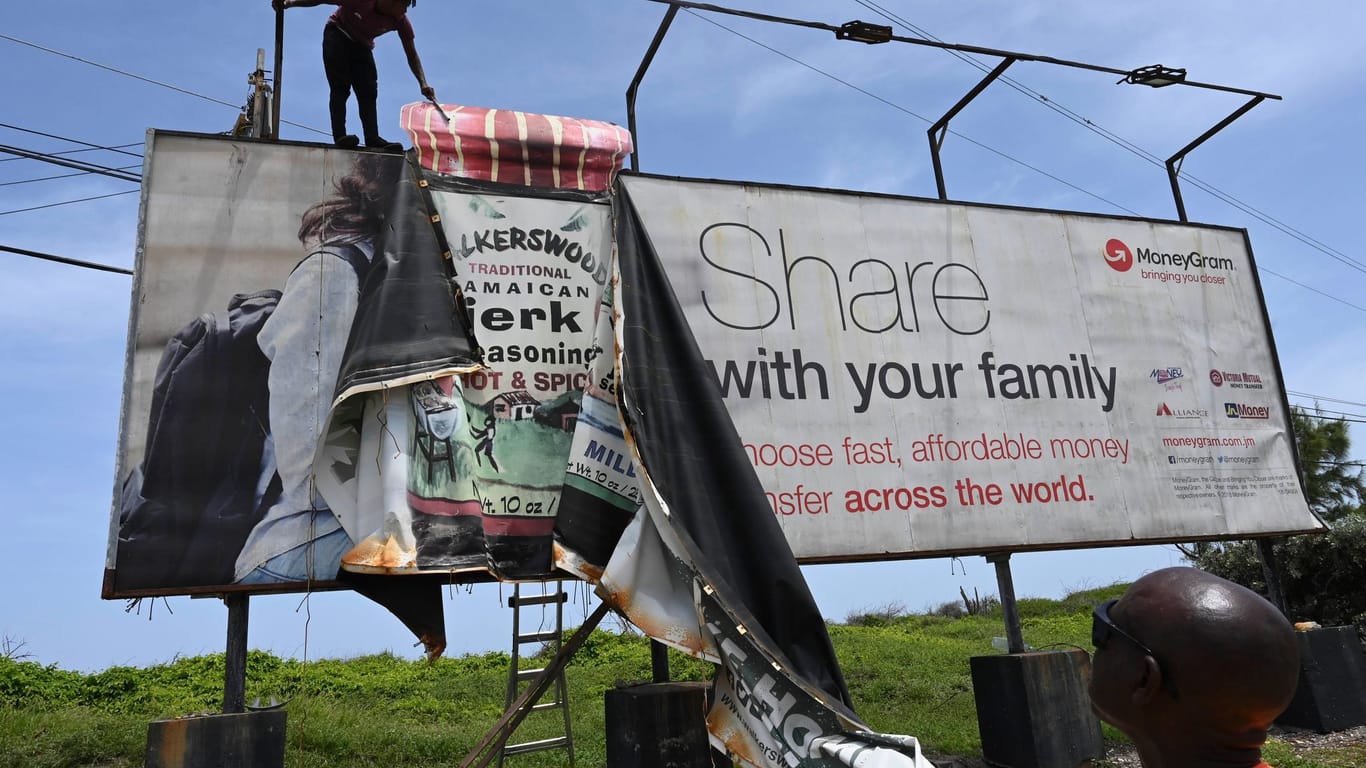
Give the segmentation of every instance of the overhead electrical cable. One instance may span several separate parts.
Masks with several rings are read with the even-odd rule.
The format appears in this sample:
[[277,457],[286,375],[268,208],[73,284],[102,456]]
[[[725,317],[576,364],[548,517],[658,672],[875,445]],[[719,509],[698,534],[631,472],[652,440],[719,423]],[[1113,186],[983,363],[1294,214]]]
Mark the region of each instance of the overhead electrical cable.
[[11,154],[60,166],[107,176],[126,181],[137,183],[141,182],[141,176],[110,167],[82,161],[56,157],[50,154],[0,144],[0,152]]
[[1366,312],[1366,307],[1356,304],[1335,296],[1279,273],[1272,270],[1264,266],[1258,265],[1257,270],[1264,273],[1268,274],[1307,290],[1356,310]]
[[135,157],[142,157],[142,155],[137,153],[129,152],[119,148],[104,146],[66,137],[0,122],[0,127],[35,135],[81,145],[88,148],[101,150],[105,150]]
[[[238,110],[242,109],[241,105],[228,102],[177,86],[86,59],[8,35],[0,33],[0,38],[55,55],[63,57],[144,82]],[[305,125],[285,120],[280,122],[330,137],[330,133]]]
[[[99,151],[98,149],[88,148],[83,148],[47,153],[52,156],[67,156],[75,154],[95,151]],[[123,149],[136,146],[143,146],[143,142],[131,143],[111,146],[107,149]],[[27,159],[20,157],[12,157],[8,158],[0,158],[0,163],[16,161]],[[143,157],[140,153],[136,157]]]
[[[707,17],[701,15],[690,9],[684,9],[695,17],[720,28],[840,84],[859,92],[888,106],[927,123],[933,123],[928,118],[793,56]],[[1057,176],[997,149],[955,131],[949,130],[956,136],[976,146],[1088,196],[1135,216],[1140,214],[1098,194],[1082,188]]]
[[1350,405],[1366,408],[1366,403],[1339,399],[1286,389],[1287,394],[1299,397],[1311,398],[1317,400],[1322,400],[1328,402]]
[[8,246],[0,245],[0,250],[28,257],[96,270],[121,274],[132,275],[133,271],[125,268],[58,256],[46,253]]
[[[46,181],[78,177],[90,175],[94,171],[80,171],[75,173],[63,174],[5,182],[0,182],[0,187],[20,185],[25,184]],[[115,170],[130,170],[142,167],[140,164],[119,167]]]
[[0,211],[0,215],[7,215],[85,202],[132,194],[140,192],[138,188],[119,192],[82,198],[12,210]]
[[[917,113],[797,58],[694,11],[690,9],[683,9],[694,16],[778,55],[906,114],[928,123],[934,122]],[[1007,160],[1044,176],[1070,188],[1137,217],[1142,216],[1135,211],[1041,169],[1004,152],[951,129],[946,130],[959,138]],[[1366,308],[1324,292],[1259,265],[1259,270],[1356,310],[1366,312]]]
[[[1366,264],[1339,251],[1204,181],[1188,173],[1181,177],[1208,194],[1355,270],[1366,273]],[[1017,91],[1031,97],[1031,101],[1041,104],[1148,162],[1165,169],[1166,161],[1147,150],[1012,78],[1003,75],[998,78]],[[892,21],[899,23],[928,40],[939,42],[944,41],[871,0],[855,0],[859,5]],[[992,68],[971,55],[950,49],[942,49],[983,72],[989,72]]]

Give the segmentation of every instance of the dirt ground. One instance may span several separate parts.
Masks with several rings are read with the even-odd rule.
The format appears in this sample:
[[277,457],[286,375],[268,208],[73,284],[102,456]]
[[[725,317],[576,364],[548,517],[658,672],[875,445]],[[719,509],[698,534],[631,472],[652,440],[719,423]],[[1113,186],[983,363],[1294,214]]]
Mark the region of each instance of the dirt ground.
[[[1366,746],[1366,725],[1342,731],[1324,734],[1300,729],[1277,726],[1271,730],[1271,738],[1289,746],[1297,756],[1309,757],[1315,752],[1326,749],[1333,749],[1354,745]],[[1104,761],[1098,764],[1110,768],[1141,768],[1141,764],[1131,744],[1108,744]],[[928,754],[929,759],[939,768],[991,768],[991,764],[979,758]]]

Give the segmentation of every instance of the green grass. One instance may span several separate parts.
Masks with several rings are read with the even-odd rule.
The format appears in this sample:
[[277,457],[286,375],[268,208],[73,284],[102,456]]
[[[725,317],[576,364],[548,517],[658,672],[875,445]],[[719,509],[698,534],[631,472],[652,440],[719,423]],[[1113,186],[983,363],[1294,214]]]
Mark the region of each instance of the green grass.
[[[351,659],[301,662],[252,651],[248,659],[248,699],[288,698],[287,764],[293,768],[353,768],[399,765],[456,766],[502,713],[509,658],[504,652],[474,655],[429,664],[382,654]],[[16,768],[74,767],[129,768],[142,765],[149,721],[215,711],[221,707],[223,656],[190,657],[143,669],[117,667],[87,675],[0,656],[0,765]],[[981,755],[968,662],[969,656],[992,654],[991,638],[1004,633],[998,607],[991,615],[951,618],[935,615],[876,615],[829,628],[859,715],[876,730],[916,735],[932,754]],[[621,681],[645,681],[650,675],[650,650],[644,638],[599,631],[590,636],[567,670],[577,761],[582,767],[605,765],[603,694]],[[1025,599],[1019,602],[1025,642],[1037,648],[1087,646],[1091,605],[1124,591],[1121,585],[1073,594],[1062,600]],[[1361,744],[1297,757],[1285,745],[1273,743],[1266,754],[1278,768],[1342,768],[1366,764],[1366,753]],[[559,712],[535,713],[513,737],[517,742],[558,735]],[[706,680],[710,666],[672,652],[671,669],[674,679]],[[563,764],[562,752],[548,752],[509,758],[509,767],[546,768]],[[1123,738],[1107,728],[1107,739]]]

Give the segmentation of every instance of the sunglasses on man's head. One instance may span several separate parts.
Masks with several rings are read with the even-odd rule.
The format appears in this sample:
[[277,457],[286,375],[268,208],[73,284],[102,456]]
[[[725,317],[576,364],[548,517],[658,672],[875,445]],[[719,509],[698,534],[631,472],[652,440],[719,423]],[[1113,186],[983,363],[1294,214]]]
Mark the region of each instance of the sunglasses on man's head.
[[1169,676],[1154,652],[1150,648],[1116,625],[1110,617],[1110,610],[1118,602],[1117,598],[1100,603],[1093,609],[1092,644],[1098,650],[1103,649],[1114,636],[1122,637],[1140,651],[1154,660],[1163,674],[1163,685],[1175,698],[1176,690]]
[[1096,606],[1093,611],[1092,640],[1093,646],[1099,650],[1105,647],[1112,636],[1117,635],[1123,638],[1147,655],[1155,656],[1153,652],[1145,645],[1116,625],[1110,617],[1110,610],[1119,600],[1113,599],[1104,602]]

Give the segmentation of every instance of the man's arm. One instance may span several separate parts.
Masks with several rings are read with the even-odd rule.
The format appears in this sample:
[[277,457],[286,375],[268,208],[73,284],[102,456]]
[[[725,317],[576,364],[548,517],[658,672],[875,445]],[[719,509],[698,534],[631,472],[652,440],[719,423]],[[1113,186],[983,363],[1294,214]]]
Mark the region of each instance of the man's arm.
[[[419,84],[422,93],[427,99],[435,101],[435,90],[427,83],[421,62],[414,43],[411,39],[401,38],[409,66]],[[294,2],[300,2],[300,0],[286,0]]]

